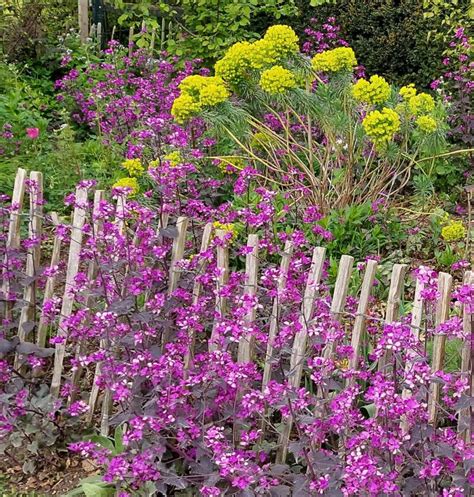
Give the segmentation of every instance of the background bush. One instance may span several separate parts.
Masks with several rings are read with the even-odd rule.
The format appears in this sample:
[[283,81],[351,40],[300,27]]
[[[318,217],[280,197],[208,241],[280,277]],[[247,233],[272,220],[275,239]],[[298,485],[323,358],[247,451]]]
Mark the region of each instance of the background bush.
[[303,9],[304,1],[300,2],[301,16],[299,20],[301,32],[309,23],[311,18],[315,17],[323,23],[327,17],[334,16],[341,27],[341,34],[354,50],[360,63],[366,67],[368,74],[379,74],[400,84],[414,83],[418,86],[427,87],[439,72],[441,58],[444,47],[443,40],[427,37],[431,31],[442,31],[441,19],[436,16],[427,19],[424,14],[423,2],[419,0],[363,0],[340,0],[336,2],[309,9]]

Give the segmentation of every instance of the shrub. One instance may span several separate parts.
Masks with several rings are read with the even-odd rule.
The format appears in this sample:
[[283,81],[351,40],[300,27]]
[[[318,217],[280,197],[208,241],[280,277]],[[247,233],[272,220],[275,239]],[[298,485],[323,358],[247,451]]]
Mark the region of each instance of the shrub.
[[331,208],[343,208],[349,205],[391,197],[405,188],[413,172],[419,171],[433,181],[437,178],[437,168],[446,164],[443,154],[447,152],[446,131],[446,109],[442,101],[411,86],[398,90],[378,75],[355,82],[354,70],[358,63],[351,47],[340,46],[316,53],[311,60],[293,47],[291,53],[281,49],[279,40],[272,40],[267,31],[263,38],[251,44],[233,46],[216,65],[216,71],[233,93],[232,97],[215,105],[200,108],[198,97],[193,101],[197,106],[193,113],[189,104],[186,111],[201,117],[209,123],[209,129],[230,136],[236,148],[228,152],[252,165],[266,180],[290,189],[296,197],[300,196],[319,206],[326,215]]
[[369,74],[378,74],[399,85],[413,83],[422,88],[427,88],[430,82],[439,73],[440,67],[439,61],[443,50],[442,40],[427,36],[433,31],[442,33],[444,29],[438,16],[426,19],[422,1],[416,0],[403,0],[398,2],[383,0],[370,0],[361,2],[357,0],[337,0],[337,2],[319,6],[313,9],[300,5],[301,15],[298,21],[302,27],[297,30],[301,31],[310,23],[310,19],[316,17],[319,22],[312,24],[319,27],[323,25],[326,18],[333,15],[341,29],[341,34],[358,55],[358,60],[366,69]]

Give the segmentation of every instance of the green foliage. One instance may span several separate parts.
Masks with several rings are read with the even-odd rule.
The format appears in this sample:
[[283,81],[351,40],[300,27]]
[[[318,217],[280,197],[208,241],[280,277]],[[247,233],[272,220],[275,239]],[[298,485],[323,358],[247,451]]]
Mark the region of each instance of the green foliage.
[[435,39],[442,39],[444,43],[452,36],[452,32],[457,28],[461,26],[467,27],[471,25],[474,19],[474,0],[423,0],[424,16],[436,25],[440,23],[442,30],[433,30],[429,32],[429,36]]
[[[133,26],[135,30],[134,40],[139,47],[150,46],[153,30],[156,30],[157,48],[164,48],[172,54],[189,58],[202,58],[211,62],[221,55],[226,48],[239,40],[256,38],[263,22],[265,25],[285,17],[294,16],[298,13],[294,0],[269,0],[262,2],[255,0],[244,0],[240,1],[228,0],[176,0],[169,2],[142,0],[132,3],[121,0],[109,0],[109,3],[122,12],[118,19],[119,26]],[[146,26],[146,32],[142,32],[141,28],[143,21]],[[160,40],[167,40],[163,45]]]
[[[13,136],[9,139],[4,138],[0,129],[0,193],[11,194],[16,170],[20,167],[43,172],[45,185],[45,195],[52,210],[64,211],[64,195],[73,191],[78,180],[94,178],[103,186],[109,183],[122,156],[112,147],[104,147],[99,137],[84,135],[78,137],[78,132],[68,124],[65,116],[59,112],[56,101],[52,96],[41,91],[41,86],[31,78],[21,74],[15,66],[0,63],[0,123],[8,126]],[[38,139],[29,139],[26,133],[26,128],[38,128],[39,134]]]
[[355,51],[359,62],[366,67],[368,74],[380,74],[400,84],[413,83],[421,87],[427,87],[438,75],[443,47],[439,40],[433,38],[429,39],[428,34],[433,31],[442,32],[444,28],[439,18],[426,19],[424,15],[423,3],[419,0],[401,0],[396,2],[391,0],[338,0],[335,4],[323,5],[313,9],[303,8],[308,2],[301,0],[297,3],[303,13],[299,20],[300,32],[309,24],[309,19],[315,17],[323,22],[327,17],[334,16],[341,27],[341,34]]
[[326,218],[322,220],[321,225],[332,233],[333,239],[327,243],[327,248],[330,255],[338,260],[342,254],[352,255],[356,260],[363,260],[368,256],[374,256],[399,249],[406,237],[404,228],[399,219],[390,212],[383,211],[375,214],[370,203],[356,205],[352,205],[340,210],[332,211]]
[[33,61],[41,63],[41,59],[53,51],[59,37],[65,34],[69,29],[77,27],[77,0],[0,0],[0,7],[0,47],[0,51],[6,55],[9,60],[18,62]]

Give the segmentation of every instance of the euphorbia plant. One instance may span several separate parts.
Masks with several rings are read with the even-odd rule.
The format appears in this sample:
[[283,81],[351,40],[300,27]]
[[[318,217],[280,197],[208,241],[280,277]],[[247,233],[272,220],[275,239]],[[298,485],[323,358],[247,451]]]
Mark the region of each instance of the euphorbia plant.
[[[263,38],[253,43],[243,42],[235,44],[215,66],[215,77],[200,77],[199,86],[205,88],[216,81],[221,89],[219,98],[212,101],[202,96],[198,87],[191,93],[186,79],[180,84],[181,94],[175,101],[172,111],[182,121],[193,115],[199,115],[232,138],[235,145],[235,153],[250,162],[266,179],[286,188],[307,188],[309,198],[326,212],[331,208],[384,197],[388,200],[407,185],[415,168],[429,176],[435,174],[435,166],[444,159],[438,157],[448,151],[445,139],[447,129],[444,104],[427,93],[419,93],[412,85],[401,89],[400,93],[381,76],[375,75],[367,79],[357,79],[353,73],[357,65],[356,56],[350,47],[341,46],[317,53],[311,58],[299,52],[297,35],[287,26],[271,26]],[[226,88],[233,93],[230,98],[226,98]]]

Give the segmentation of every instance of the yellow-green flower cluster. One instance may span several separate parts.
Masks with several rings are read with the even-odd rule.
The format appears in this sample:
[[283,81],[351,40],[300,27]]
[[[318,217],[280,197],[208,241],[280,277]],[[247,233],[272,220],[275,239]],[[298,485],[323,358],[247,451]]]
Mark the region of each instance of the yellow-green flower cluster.
[[180,96],[174,100],[171,112],[176,121],[182,123],[200,111],[204,107],[217,105],[228,99],[229,93],[224,84],[223,79],[217,76],[209,77],[198,75],[192,75],[183,79],[179,85],[181,92]]
[[369,82],[365,79],[360,79],[352,86],[352,94],[357,100],[371,104],[379,104],[384,102],[389,98],[391,91],[390,85],[387,82],[383,77],[376,75],[371,76]]
[[141,163],[140,159],[127,159],[122,163],[122,167],[127,170],[129,176],[139,176],[143,173],[144,169],[143,165]]
[[415,120],[415,122],[419,130],[426,133],[433,133],[437,128],[437,123],[435,119],[433,117],[425,115],[422,115]]
[[238,82],[244,78],[251,66],[251,56],[253,48],[251,43],[247,42],[237,42],[228,49],[224,57],[215,64],[215,74],[226,81],[233,82]]
[[299,39],[298,37],[292,28],[286,25],[275,25],[268,28],[263,39],[275,46],[280,56],[289,56],[299,51],[299,44],[298,46]]
[[173,151],[164,156],[164,159],[168,161],[173,168],[183,162],[182,156],[181,155],[179,151]]
[[409,100],[416,95],[417,91],[413,83],[408,85],[404,86],[400,88],[399,95],[405,100]]
[[288,90],[296,87],[296,81],[293,72],[278,65],[262,72],[259,83],[260,87],[265,91],[273,95],[282,94]]
[[320,72],[335,72],[343,70],[352,70],[357,64],[356,56],[352,48],[348,47],[339,47],[334,49],[322,52],[315,55],[312,60],[312,66],[315,71]]
[[139,192],[139,187],[137,179],[134,177],[126,177],[120,179],[113,184],[113,188],[130,188],[131,190],[131,194],[129,195],[134,195]]
[[228,49],[223,58],[216,63],[215,68],[215,74],[228,82],[233,83],[237,83],[245,78],[250,69],[262,69],[273,65],[283,58],[285,58],[298,51],[298,37],[291,27],[283,25],[276,25],[269,28],[262,39],[258,40],[253,43],[245,42],[238,42]]
[[250,60],[250,67],[258,70],[270,66],[274,64],[281,58],[278,49],[277,45],[265,39],[260,39],[262,40],[258,40],[252,44],[252,50]]
[[231,234],[231,241],[236,238],[237,234],[237,231],[235,225],[231,223],[221,223],[217,221],[213,223],[213,227],[217,230],[222,230],[226,232]]
[[451,220],[447,225],[442,228],[441,234],[443,239],[448,242],[452,242],[461,240],[465,238],[466,234],[466,229],[461,221],[457,221]]
[[421,93],[411,97],[408,101],[408,106],[411,113],[418,116],[420,115],[427,114],[433,111],[435,107],[435,103],[433,98],[429,94],[425,93]]
[[202,107],[199,101],[197,101],[190,95],[183,92],[180,96],[175,99],[172,106],[171,113],[175,119],[179,123],[183,123],[196,114],[201,111]]
[[368,113],[362,123],[364,129],[366,133],[371,139],[377,147],[383,146],[392,139],[394,134],[400,129],[400,119],[397,113],[392,109],[384,107],[381,111],[376,110]]
[[232,174],[238,170],[242,170],[245,166],[245,162],[243,158],[238,156],[222,156],[218,164],[218,167],[223,174]]
[[252,137],[250,143],[251,146],[258,149],[265,149],[265,147],[273,145],[272,144],[272,140],[273,142],[272,136],[265,132],[256,132]]

